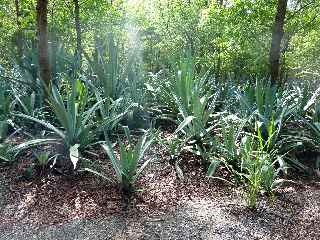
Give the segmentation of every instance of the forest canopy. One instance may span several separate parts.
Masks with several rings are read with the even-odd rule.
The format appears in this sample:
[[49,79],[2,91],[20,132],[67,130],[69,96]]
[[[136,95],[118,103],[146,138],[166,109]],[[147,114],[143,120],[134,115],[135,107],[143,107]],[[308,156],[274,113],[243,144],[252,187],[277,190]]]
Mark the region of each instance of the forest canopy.
[[[278,1],[272,0],[227,0],[223,1],[207,0],[116,0],[102,1],[98,0],[72,1],[48,0],[48,33],[51,61],[55,61],[54,53],[59,49],[67,54],[75,54],[77,46],[77,17],[79,22],[78,26],[81,33],[81,47],[85,54],[91,55],[94,48],[100,42],[104,43],[111,32],[120,49],[119,53],[123,60],[127,57],[129,48],[134,50],[143,63],[143,70],[154,73],[178,59],[187,51],[191,52],[197,66],[204,68],[211,69],[217,76],[226,78],[231,74],[233,78],[244,79],[254,76],[269,76],[269,56],[272,37],[272,29],[275,19]],[[283,37],[281,44],[281,76],[284,80],[290,77],[297,78],[304,77],[313,78],[319,75],[320,24],[318,15],[320,2],[316,0],[288,0]],[[18,54],[28,56],[35,46],[37,36],[36,17],[36,0],[14,1],[2,0],[0,4],[0,40],[1,54],[0,58],[2,67],[12,67]],[[78,13],[74,6],[78,1]]]

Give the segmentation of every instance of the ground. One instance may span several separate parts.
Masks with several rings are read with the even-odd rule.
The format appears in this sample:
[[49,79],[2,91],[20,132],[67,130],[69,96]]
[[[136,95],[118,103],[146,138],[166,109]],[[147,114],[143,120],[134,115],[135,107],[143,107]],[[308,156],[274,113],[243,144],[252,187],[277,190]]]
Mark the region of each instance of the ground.
[[[276,192],[275,198],[271,200],[265,196],[260,196],[257,209],[251,210],[247,208],[244,198],[244,190],[217,179],[208,179],[195,160],[186,156],[182,163],[184,174],[184,180],[177,179],[174,169],[169,165],[161,147],[155,147],[148,153],[154,160],[137,184],[137,190],[130,205],[126,207],[122,202],[121,194],[117,186],[101,180],[89,174],[78,174],[72,177],[52,175],[40,177],[30,182],[16,178],[17,172],[10,168],[0,168],[0,240],[55,239],[200,239],[320,239],[320,181],[316,179],[305,179],[301,177],[293,182],[288,182]],[[101,161],[106,161],[105,156],[101,156]],[[106,162],[106,170],[110,167]]]

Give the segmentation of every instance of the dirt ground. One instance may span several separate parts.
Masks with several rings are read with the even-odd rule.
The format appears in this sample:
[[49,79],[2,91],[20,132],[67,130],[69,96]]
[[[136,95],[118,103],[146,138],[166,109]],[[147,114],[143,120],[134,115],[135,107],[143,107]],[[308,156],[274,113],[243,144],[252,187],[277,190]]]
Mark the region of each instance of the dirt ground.
[[[30,182],[16,179],[17,171],[7,168],[0,168],[0,240],[53,239],[182,239],[314,239],[320,239],[320,181],[315,179],[295,179],[295,183],[286,183],[277,193],[273,202],[263,195],[259,199],[257,210],[248,209],[244,200],[244,191],[239,187],[232,186],[220,180],[207,178],[194,159],[185,158],[188,164],[181,164],[185,174],[184,181],[177,179],[174,169],[167,162],[161,148],[153,148],[148,156],[155,159],[137,184],[137,190],[129,207],[125,208],[119,191],[117,187],[88,174],[78,175],[71,177],[52,175],[39,178]],[[112,169],[106,162],[105,169]],[[105,161],[105,157],[101,156],[101,161]]]

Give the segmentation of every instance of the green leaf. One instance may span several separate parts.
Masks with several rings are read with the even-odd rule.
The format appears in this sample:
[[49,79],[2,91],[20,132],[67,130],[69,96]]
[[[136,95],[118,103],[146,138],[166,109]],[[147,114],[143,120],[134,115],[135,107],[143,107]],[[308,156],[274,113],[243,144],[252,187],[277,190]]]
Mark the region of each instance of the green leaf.
[[63,139],[66,139],[66,135],[61,131],[57,128],[51,124],[42,120],[40,120],[36,118],[23,114],[12,114],[14,115],[18,117],[19,117],[31,120],[40,124],[49,129],[53,131],[57,134]]
[[85,169],[80,169],[79,172],[80,172],[84,171],[89,172],[102,178],[113,183],[115,182],[110,178],[101,173],[98,172],[92,169],[88,168],[83,168]]
[[111,144],[109,140],[110,139],[106,139],[106,144],[103,144],[102,146],[104,150],[105,150],[111,161],[113,167],[116,173],[118,179],[121,181],[122,172],[119,165],[119,161],[116,158]]
[[213,159],[210,164],[208,169],[207,174],[210,178],[211,177],[215,174],[216,170],[220,165],[222,162],[222,161],[217,159]]
[[174,133],[175,134],[176,134],[182,130],[189,124],[191,123],[194,118],[193,116],[189,116],[187,117],[183,120]]
[[70,159],[73,165],[74,169],[76,169],[78,161],[79,161],[79,149],[80,145],[78,144],[76,144],[72,146],[69,149],[69,153]]
[[175,162],[175,168],[177,175],[180,180],[184,180],[184,174],[178,163],[179,162]]

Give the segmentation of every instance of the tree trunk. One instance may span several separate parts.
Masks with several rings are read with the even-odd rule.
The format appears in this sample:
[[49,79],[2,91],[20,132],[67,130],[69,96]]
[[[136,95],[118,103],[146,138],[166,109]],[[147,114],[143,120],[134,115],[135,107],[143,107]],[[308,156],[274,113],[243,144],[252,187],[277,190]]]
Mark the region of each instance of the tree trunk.
[[21,19],[21,15],[19,3],[19,0],[15,0],[16,16],[17,29],[16,42],[17,52],[18,62],[20,66],[23,55],[23,37],[22,30]]
[[272,35],[272,39],[270,53],[270,63],[271,83],[272,85],[276,84],[279,80],[280,59],[281,51],[281,42],[283,37],[284,31],[284,24],[287,7],[287,0],[278,0],[277,11],[273,27]]
[[82,47],[81,38],[81,32],[80,17],[80,13],[79,0],[74,0],[74,9],[75,27],[76,31],[77,45],[76,53],[79,63],[79,68],[81,65]]
[[51,74],[52,78],[51,80],[51,84],[55,86],[59,86],[58,85],[57,79],[58,81],[57,74],[57,59],[58,41],[57,32],[56,28],[53,28],[49,35],[50,36],[51,48],[50,64],[51,68]]
[[51,71],[49,58],[48,43],[48,35],[47,18],[47,14],[48,0],[37,0],[37,19],[38,41],[38,62],[39,66],[40,78],[43,82],[45,84],[46,90],[50,90],[51,80]]

